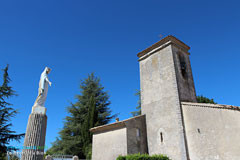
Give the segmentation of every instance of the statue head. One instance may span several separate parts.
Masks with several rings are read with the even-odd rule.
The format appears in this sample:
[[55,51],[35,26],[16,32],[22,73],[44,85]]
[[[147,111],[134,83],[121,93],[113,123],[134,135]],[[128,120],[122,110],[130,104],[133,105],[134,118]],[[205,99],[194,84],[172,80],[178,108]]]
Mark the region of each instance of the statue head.
[[48,67],[45,68],[47,74],[49,74],[51,71],[52,70]]

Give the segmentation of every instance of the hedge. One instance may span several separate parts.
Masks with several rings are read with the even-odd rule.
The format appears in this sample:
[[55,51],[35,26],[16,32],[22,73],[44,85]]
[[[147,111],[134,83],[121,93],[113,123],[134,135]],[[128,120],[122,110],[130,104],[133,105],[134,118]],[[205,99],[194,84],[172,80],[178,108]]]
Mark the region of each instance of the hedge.
[[134,154],[125,156],[120,156],[115,160],[170,160],[167,156],[161,155],[154,155],[150,156],[146,154]]

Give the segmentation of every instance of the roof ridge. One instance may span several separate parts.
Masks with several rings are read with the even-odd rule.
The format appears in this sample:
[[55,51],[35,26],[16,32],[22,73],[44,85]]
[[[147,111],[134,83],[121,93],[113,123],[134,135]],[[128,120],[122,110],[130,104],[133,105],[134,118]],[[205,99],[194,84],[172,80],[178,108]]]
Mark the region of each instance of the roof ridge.
[[183,42],[177,38],[171,35],[168,35],[168,36],[160,40],[149,47],[138,53],[137,55],[139,58],[143,56],[149,52],[162,45],[168,42],[169,41],[173,42],[174,41],[176,43],[180,44],[186,48],[188,50],[191,48]]
[[124,122],[134,119],[140,118],[146,115],[140,115],[138,116],[133,117],[120,121],[116,122],[103,125],[95,127],[90,129],[91,132],[93,132],[99,129],[107,127],[116,126],[123,127],[125,125]]
[[240,107],[238,106],[229,105],[217,104],[203,103],[186,102],[181,102],[181,104],[191,106],[197,106],[202,107],[213,108],[222,109],[235,110],[240,111]]

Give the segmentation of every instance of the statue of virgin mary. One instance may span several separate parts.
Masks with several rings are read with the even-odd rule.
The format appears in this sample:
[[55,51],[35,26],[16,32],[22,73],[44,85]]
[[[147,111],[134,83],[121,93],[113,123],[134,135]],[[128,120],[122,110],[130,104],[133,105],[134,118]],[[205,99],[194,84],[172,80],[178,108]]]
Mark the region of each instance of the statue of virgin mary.
[[52,86],[51,85],[51,83],[48,78],[48,74],[52,71],[51,70],[49,67],[45,67],[45,68],[41,75],[39,83],[38,95],[36,100],[34,104],[34,107],[39,106],[44,107],[48,91],[48,85]]

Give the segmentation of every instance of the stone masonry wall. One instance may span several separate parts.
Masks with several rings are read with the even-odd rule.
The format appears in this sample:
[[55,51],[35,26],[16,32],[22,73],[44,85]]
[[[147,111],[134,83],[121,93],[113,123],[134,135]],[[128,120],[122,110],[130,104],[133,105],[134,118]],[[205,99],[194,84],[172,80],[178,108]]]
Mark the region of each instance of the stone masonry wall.
[[182,103],[187,139],[189,151],[189,155],[191,160],[240,160],[240,151],[239,153],[240,146],[240,135],[239,137],[240,129],[240,110],[228,109],[225,108],[221,105],[208,104],[194,103],[186,103]]
[[[176,75],[177,79],[179,94],[180,100],[183,101],[193,102],[197,102],[196,94],[195,89],[192,72],[189,56],[189,53],[186,51],[179,48],[174,45],[172,47],[174,58]],[[181,66],[183,64],[180,64],[184,62],[186,70],[185,68],[186,73],[184,74],[182,73]]]
[[148,153],[147,141],[146,128],[146,123],[145,116],[140,116],[142,117],[133,118],[130,120],[125,122],[125,124],[127,128],[127,153],[130,154],[134,154],[139,153],[143,154]]
[[187,160],[187,155],[184,134],[182,118],[179,97],[177,82],[172,46],[173,45],[169,44],[146,58],[140,59],[140,74],[142,113],[146,115],[146,120],[148,140],[148,149],[150,155],[155,154],[164,154],[168,155],[171,159],[176,160]]

